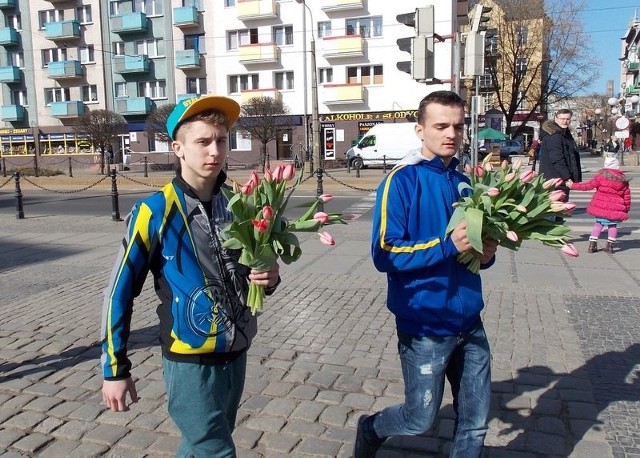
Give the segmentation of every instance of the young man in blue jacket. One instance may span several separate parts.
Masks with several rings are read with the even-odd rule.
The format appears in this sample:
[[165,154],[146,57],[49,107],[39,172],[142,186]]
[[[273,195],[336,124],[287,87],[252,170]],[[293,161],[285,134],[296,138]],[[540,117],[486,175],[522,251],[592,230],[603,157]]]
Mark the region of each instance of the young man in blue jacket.
[[126,395],[137,402],[137,391],[131,373],[131,362],[127,355],[127,342],[130,332],[134,298],[139,295],[149,271],[153,274],[155,290],[160,300],[157,310],[169,413],[181,432],[183,440],[177,453],[178,457],[236,457],[235,447],[231,436],[244,385],[248,349],[257,329],[256,319],[246,306],[249,281],[264,286],[267,294],[271,294],[279,282],[278,265],[265,272],[250,270],[238,262],[240,251],[222,248],[220,229],[234,218],[226,208],[227,200],[221,190],[226,178],[223,168],[228,150],[228,131],[239,116],[240,107],[233,99],[217,96],[204,96],[180,101],[167,119],[167,132],[172,140],[171,147],[180,162],[177,176],[160,191],[136,203],[128,219],[128,229],[120,249],[105,296],[102,327],[103,403],[115,412],[128,410]]
[[[455,169],[459,162],[455,157],[462,140],[464,128],[464,103],[458,95],[449,91],[435,91],[420,101],[415,132],[422,142],[422,148],[408,154],[379,185],[373,223],[372,255],[377,270],[387,273],[388,285],[387,306],[395,316],[399,342],[398,346],[405,388],[405,400],[403,404],[387,408],[371,416],[363,416],[359,419],[353,458],[372,458],[387,437],[397,435],[416,435],[427,431],[432,425],[442,402],[445,377],[449,380],[453,394],[456,417],[454,437],[450,457],[479,457],[487,430],[486,424],[490,401],[490,352],[480,315],[483,305],[481,279],[456,260],[458,254],[472,249],[466,234],[466,224],[460,223],[447,238],[445,229],[454,210],[453,205],[459,198],[458,184],[469,179]],[[485,268],[493,263],[498,242],[486,239],[483,245],[483,253],[474,252]]]

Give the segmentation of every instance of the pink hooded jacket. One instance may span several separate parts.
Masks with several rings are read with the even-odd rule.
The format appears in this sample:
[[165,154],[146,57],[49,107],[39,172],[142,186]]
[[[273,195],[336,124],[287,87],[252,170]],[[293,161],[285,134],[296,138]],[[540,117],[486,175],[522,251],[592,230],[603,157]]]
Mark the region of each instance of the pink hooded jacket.
[[586,210],[590,214],[599,218],[605,218],[612,221],[623,221],[627,219],[630,208],[631,195],[628,180],[622,171],[616,169],[606,168],[599,171],[591,180],[584,182],[574,182],[571,187],[572,190],[584,191],[596,189],[591,201]]

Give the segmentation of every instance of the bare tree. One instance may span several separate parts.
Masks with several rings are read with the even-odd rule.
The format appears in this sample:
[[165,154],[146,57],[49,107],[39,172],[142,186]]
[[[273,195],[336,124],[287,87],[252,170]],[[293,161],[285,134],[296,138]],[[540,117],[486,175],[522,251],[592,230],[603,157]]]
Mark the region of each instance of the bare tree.
[[260,160],[260,164],[263,169],[268,165],[267,144],[272,141],[277,139],[280,134],[293,126],[293,122],[290,116],[288,116],[288,108],[284,106],[281,102],[269,97],[260,96],[252,98],[242,105],[241,110],[241,116],[237,124],[238,128],[251,134],[251,137],[256,139],[261,143]]
[[[583,0],[566,0],[555,2],[545,2],[541,0],[495,0],[496,7],[491,13],[491,33],[496,34],[488,41],[493,41],[493,48],[485,60],[490,83],[483,88],[495,94],[496,106],[504,115],[509,133],[516,112],[526,110],[529,116],[540,109],[545,112],[549,98],[558,101],[567,99],[588,86],[598,74],[599,62],[589,46],[589,36],[585,34],[579,14],[584,8]],[[516,137],[525,126],[523,122],[516,131]]]
[[86,113],[78,119],[78,124],[73,128],[76,132],[87,135],[95,150],[99,150],[101,155],[100,168],[100,174],[105,174],[105,154],[108,149],[111,149],[113,144],[117,141],[120,134],[124,134],[128,132],[126,119],[121,115],[107,110],[93,110]]
[[172,142],[166,128],[166,121],[169,115],[176,105],[174,104],[167,104],[161,106],[149,114],[145,123],[145,130],[149,138],[161,142],[168,143]]

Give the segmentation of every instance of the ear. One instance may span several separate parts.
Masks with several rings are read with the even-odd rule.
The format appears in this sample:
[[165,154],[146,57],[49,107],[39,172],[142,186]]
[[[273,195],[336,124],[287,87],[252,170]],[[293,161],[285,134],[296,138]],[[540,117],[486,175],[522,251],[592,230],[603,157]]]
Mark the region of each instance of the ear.
[[424,131],[423,127],[419,124],[416,124],[415,127],[415,132],[419,139],[423,142],[424,140]]
[[175,140],[171,142],[171,148],[174,153],[180,160],[184,160],[184,153],[183,148],[181,142]]

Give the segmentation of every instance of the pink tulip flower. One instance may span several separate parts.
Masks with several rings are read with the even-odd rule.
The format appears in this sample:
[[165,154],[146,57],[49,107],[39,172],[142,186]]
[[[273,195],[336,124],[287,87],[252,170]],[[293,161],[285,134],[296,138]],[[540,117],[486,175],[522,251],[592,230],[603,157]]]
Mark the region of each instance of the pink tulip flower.
[[[528,183],[532,181],[535,177],[536,176],[536,172],[532,170],[525,170],[527,171],[521,173],[520,178],[521,182],[524,183]],[[520,160],[519,157],[518,160]]]
[[514,170],[519,170],[522,166],[522,160],[521,158],[517,158],[513,161],[512,162],[512,166]]
[[483,165],[476,165],[474,169],[474,172],[475,176],[479,177],[483,177],[485,174],[485,169],[481,166]]
[[254,170],[250,175],[250,180],[253,184],[255,188],[256,185],[257,187],[260,182],[260,179],[258,175]]
[[516,242],[520,239],[519,238],[516,232],[512,231],[508,231],[506,234],[507,238],[512,241],[515,242]]
[[546,180],[543,184],[543,189],[551,189],[556,187],[557,185],[557,179],[555,178],[551,178],[553,179]]
[[570,211],[574,210],[576,206],[577,205],[573,202],[567,202],[563,203],[565,210]]
[[325,245],[332,246],[336,245],[336,240],[327,232],[319,232],[320,242]]
[[576,257],[580,256],[578,251],[572,243],[568,243],[561,248],[561,251],[568,256]]
[[269,226],[269,222],[265,219],[260,219],[262,220],[252,220],[253,225],[259,232],[264,233],[268,231]]
[[489,163],[484,164],[484,170],[488,172],[493,171],[494,168],[492,163],[488,162]]
[[518,204],[515,208],[518,212],[523,213],[527,213],[528,210],[527,209],[524,205]]
[[280,181],[283,179],[284,167],[282,164],[280,166],[279,164],[273,172],[273,176],[274,180],[279,181]]
[[550,206],[551,211],[554,212],[560,212],[565,211],[565,208],[564,203],[560,202],[552,202]]
[[318,201],[320,201],[322,203],[327,203],[333,200],[333,196],[330,194],[323,194],[319,196],[318,197]]
[[292,164],[287,164],[284,169],[283,172],[282,178],[287,181],[288,181],[292,180],[295,176],[296,171],[295,170],[295,166]]
[[272,182],[273,180],[273,174],[269,167],[268,166],[265,170],[264,175],[265,180],[268,182]]
[[267,220],[271,220],[273,218],[274,214],[273,208],[272,207],[267,205],[268,206],[264,206],[262,211],[263,215],[263,218]]
[[511,182],[516,177],[516,173],[515,172],[511,172],[507,174],[506,174],[504,179],[506,183],[507,182]]
[[509,165],[507,160],[503,160],[501,163],[501,170],[505,171],[507,170]]
[[251,195],[253,192],[255,188],[255,186],[253,182],[252,181],[248,181],[248,182],[241,186],[241,192],[245,195]]
[[327,213],[323,212],[318,212],[314,214],[313,219],[321,223],[322,224],[327,224],[329,221],[329,216]]
[[487,195],[491,197],[495,197],[499,195],[500,194],[500,190],[498,188],[492,187],[487,190]]
[[560,202],[564,200],[566,195],[564,191],[560,190],[556,190],[552,192],[551,192],[549,196],[550,201],[555,202]]
[[472,171],[472,168],[470,164],[468,162],[464,167],[464,171],[467,175],[471,175]]

